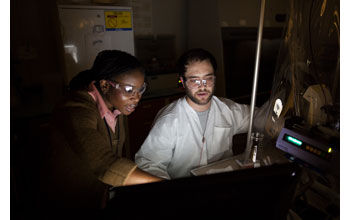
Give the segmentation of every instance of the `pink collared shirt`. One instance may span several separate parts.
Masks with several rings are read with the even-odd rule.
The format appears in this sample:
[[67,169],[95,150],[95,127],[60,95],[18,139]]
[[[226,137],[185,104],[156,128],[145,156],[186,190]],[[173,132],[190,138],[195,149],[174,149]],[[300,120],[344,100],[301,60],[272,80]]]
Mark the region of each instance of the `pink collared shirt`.
[[112,112],[109,110],[103,99],[101,95],[97,89],[94,84],[94,82],[92,82],[89,86],[89,88],[92,90],[88,92],[92,97],[95,101],[97,105],[100,115],[102,119],[105,118],[107,123],[114,133],[115,133],[115,129],[117,122],[117,116],[122,113],[121,112],[117,110],[115,110]]

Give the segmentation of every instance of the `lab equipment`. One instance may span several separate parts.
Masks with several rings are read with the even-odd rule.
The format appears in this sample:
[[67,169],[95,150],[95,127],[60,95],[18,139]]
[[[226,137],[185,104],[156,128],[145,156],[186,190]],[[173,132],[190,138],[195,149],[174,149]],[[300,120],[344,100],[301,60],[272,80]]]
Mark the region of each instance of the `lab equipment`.
[[261,3],[260,14],[259,21],[259,25],[257,41],[257,48],[255,62],[254,74],[252,92],[250,107],[250,118],[249,123],[247,140],[245,153],[246,151],[245,163],[249,163],[248,160],[249,153],[251,150],[251,142],[250,137],[252,133],[253,121],[254,111],[255,107],[257,86],[259,69],[260,60],[261,44],[263,29],[264,18],[265,8],[265,0],[262,0]]
[[250,159],[252,163],[256,163],[260,165],[260,160],[257,160],[257,157],[262,158],[262,144],[264,135],[258,132],[255,132],[251,134],[251,139],[252,147],[251,152]]
[[295,129],[283,128],[281,131],[276,143],[276,147],[281,150],[323,171],[331,172],[337,174],[339,171],[339,146],[336,146],[336,143],[325,140],[323,138],[312,135],[308,132],[300,129]]
[[340,21],[339,14],[340,8],[339,1],[317,1],[311,1],[295,0],[289,2],[289,8],[288,17],[279,51],[269,103],[269,110],[265,122],[265,139],[269,139],[273,140],[277,139],[282,129],[286,120],[293,117],[300,117],[309,126],[325,126],[332,130],[339,130],[340,114],[340,70],[339,66],[340,60]]
[[308,108],[307,112],[307,116],[304,117],[307,118],[308,124],[312,125],[323,124],[327,122],[327,116],[326,112],[322,110],[323,107],[332,104],[332,98],[329,90],[324,84],[320,85],[321,84],[317,84],[308,87],[303,95],[303,98],[309,102]]

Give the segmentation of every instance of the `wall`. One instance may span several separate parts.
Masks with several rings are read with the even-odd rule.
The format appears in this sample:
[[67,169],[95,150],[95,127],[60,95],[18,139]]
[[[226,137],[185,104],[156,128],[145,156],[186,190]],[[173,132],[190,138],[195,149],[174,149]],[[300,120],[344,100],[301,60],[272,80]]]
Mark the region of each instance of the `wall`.
[[[220,18],[220,23],[222,27],[243,27],[241,26],[250,27],[258,27],[260,12],[261,4],[261,0],[241,0],[237,1],[227,0],[218,0],[218,6]],[[287,5],[289,4],[289,0],[265,0],[265,6],[264,27],[279,27],[285,24],[282,22],[277,22],[274,17],[278,14],[285,14],[287,10]]]
[[[226,82],[226,96],[240,103],[251,104],[251,93],[252,89],[255,64],[257,31],[259,23],[261,7],[261,0],[247,0],[241,1],[218,0],[218,6],[223,45],[224,67]],[[283,27],[285,24],[284,20],[289,2],[288,0],[266,0],[264,9],[264,24],[261,47],[261,52],[259,61],[259,76],[257,86],[257,94],[256,103],[258,106],[265,102],[269,97],[269,93],[273,79],[275,68]]]
[[11,116],[33,116],[43,114],[50,112],[58,98],[62,95],[63,81],[61,72],[62,70],[59,41],[57,13],[55,9],[55,1],[37,0],[28,1],[24,0],[13,0],[11,3],[11,11],[10,15],[11,21],[11,36],[10,47],[11,64],[10,68],[11,88]]
[[179,57],[186,49],[187,35],[187,5],[186,0],[152,0],[153,9],[152,7],[153,13],[152,11],[153,19],[152,17],[153,33],[154,35],[163,34],[168,34],[175,35],[175,57]]
[[192,0],[188,2],[188,29],[187,48],[193,48],[200,47],[205,49],[209,51],[213,54],[217,61],[218,66],[216,74],[217,75],[216,88],[216,96],[225,96],[225,82],[223,64],[223,56],[222,41],[220,25],[219,21],[218,6],[217,1],[209,0]]
[[[233,1],[229,0],[207,0],[203,1],[195,0],[188,1],[188,33],[187,44],[188,48],[197,47],[202,47],[212,52],[218,61],[217,80],[217,86],[216,95],[221,96],[226,96],[226,90],[223,47],[222,38],[221,27],[258,27],[260,13],[261,1],[259,0],[237,0]],[[266,1],[265,10],[264,27],[283,27],[284,22],[277,22],[275,18],[276,14],[285,14],[289,1],[285,0],[281,1],[277,0],[272,0],[270,1]]]

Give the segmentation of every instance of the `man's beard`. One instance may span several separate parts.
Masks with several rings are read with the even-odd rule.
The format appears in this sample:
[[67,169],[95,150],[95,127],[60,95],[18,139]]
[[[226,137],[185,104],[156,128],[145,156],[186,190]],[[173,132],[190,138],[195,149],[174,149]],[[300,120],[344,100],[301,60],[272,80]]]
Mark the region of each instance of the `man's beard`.
[[187,87],[185,87],[186,93],[187,95],[190,99],[191,100],[195,103],[199,105],[204,105],[210,102],[210,100],[211,100],[215,90],[215,88],[214,86],[212,90],[211,93],[206,89],[197,91],[197,93],[202,91],[203,93],[204,91],[209,93],[210,93],[210,94],[206,100],[200,100],[195,97]]

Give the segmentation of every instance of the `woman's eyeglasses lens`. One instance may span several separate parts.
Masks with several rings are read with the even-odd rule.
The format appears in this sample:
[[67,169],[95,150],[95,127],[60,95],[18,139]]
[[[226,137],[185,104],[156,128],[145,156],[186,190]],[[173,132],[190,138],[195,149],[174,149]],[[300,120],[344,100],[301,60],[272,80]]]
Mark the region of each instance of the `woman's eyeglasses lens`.
[[111,85],[117,89],[121,89],[125,95],[130,96],[136,95],[137,92],[141,95],[145,92],[146,88],[146,83],[144,83],[142,87],[138,89],[134,89],[136,88],[133,86],[128,85],[124,85],[120,83],[109,81]]
[[126,94],[132,96],[130,95],[135,95],[137,91],[138,93],[139,91],[140,96],[141,95],[145,92],[146,88],[146,87],[145,83],[141,88],[137,89],[134,89],[134,87],[129,85],[119,85],[119,87],[123,88],[123,89]]

